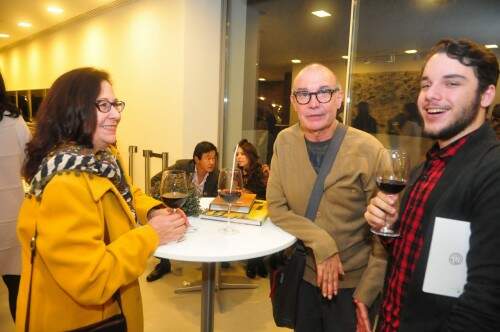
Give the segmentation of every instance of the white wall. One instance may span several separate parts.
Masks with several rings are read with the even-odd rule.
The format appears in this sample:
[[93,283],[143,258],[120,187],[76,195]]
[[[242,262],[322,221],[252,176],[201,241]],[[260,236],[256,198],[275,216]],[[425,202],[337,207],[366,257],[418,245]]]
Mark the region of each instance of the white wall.
[[[77,67],[92,66],[107,70],[111,75],[115,92],[118,98],[126,101],[126,106],[119,129],[118,137],[120,150],[127,165],[128,145],[138,145],[139,151],[135,158],[134,182],[140,186],[144,185],[143,149],[151,149],[156,152],[167,151],[171,163],[177,159],[190,157],[197,141],[208,140],[216,143],[218,136],[218,108],[220,57],[221,0],[140,0],[123,6],[104,11],[92,17],[66,25],[59,29],[0,52],[0,67],[9,90],[48,88],[60,74]],[[154,161],[152,172],[160,170],[160,162]]]

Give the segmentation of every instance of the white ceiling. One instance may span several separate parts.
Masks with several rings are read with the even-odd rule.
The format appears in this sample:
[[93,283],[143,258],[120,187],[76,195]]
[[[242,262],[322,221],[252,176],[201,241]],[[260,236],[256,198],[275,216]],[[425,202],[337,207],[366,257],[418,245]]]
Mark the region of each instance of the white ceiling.
[[[116,2],[124,2],[113,0],[0,0],[0,33],[10,34],[10,38],[0,38],[0,49],[11,44],[52,27],[85,14],[100,7],[113,5]],[[64,9],[63,13],[56,15],[48,12],[46,8],[50,6],[56,6]],[[28,28],[17,27],[18,21],[27,21],[32,23],[32,27]]]

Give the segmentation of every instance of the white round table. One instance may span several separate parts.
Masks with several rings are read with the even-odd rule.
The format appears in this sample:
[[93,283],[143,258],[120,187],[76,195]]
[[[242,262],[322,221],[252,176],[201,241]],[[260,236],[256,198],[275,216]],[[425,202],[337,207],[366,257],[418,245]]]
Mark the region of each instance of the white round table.
[[[236,234],[225,234],[220,231],[226,223],[192,217],[188,220],[197,231],[186,233],[184,241],[159,246],[154,255],[158,257],[183,261],[202,262],[202,299],[201,322],[201,332],[213,332],[213,327],[215,280],[215,266],[217,262],[222,262],[242,260],[268,255],[287,248],[295,242],[296,238],[276,226],[268,220],[261,226],[246,225],[232,223],[231,226],[237,230]],[[207,206],[210,199],[203,198],[201,202],[202,207]]]

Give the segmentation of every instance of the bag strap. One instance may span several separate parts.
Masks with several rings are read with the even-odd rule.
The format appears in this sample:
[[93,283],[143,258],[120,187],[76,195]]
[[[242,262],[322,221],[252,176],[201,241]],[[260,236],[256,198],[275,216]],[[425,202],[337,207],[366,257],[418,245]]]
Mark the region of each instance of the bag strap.
[[[31,263],[30,272],[30,279],[28,289],[28,296],[26,313],[25,326],[25,332],[29,332],[30,311],[31,301],[32,280],[33,276],[34,259],[36,254],[36,250],[37,228],[37,224],[35,220],[35,228],[33,236],[30,241],[30,265]],[[118,302],[121,314],[123,315],[123,310],[119,293],[119,289],[113,294],[113,298]],[[109,236],[107,231],[107,227],[105,225],[105,236],[108,235],[108,239],[109,241]]]
[[30,265],[31,263],[30,272],[30,277],[28,289],[28,296],[26,313],[25,324],[25,332],[29,332],[30,311],[31,301],[32,278],[33,272],[34,261],[36,250],[37,225],[35,221],[35,227],[34,234],[30,241]]
[[[347,127],[338,122],[337,127],[331,140],[323,160],[315,182],[309,198],[308,205],[306,210],[305,217],[314,222],[315,217],[318,209],[320,201],[324,191],[324,182],[335,160],[343,140],[347,131]],[[297,240],[296,250],[305,254],[305,246],[301,240]]]
[[320,201],[324,191],[324,182],[335,160],[340,147],[343,140],[347,131],[346,127],[338,121],[337,126],[332,139],[328,147],[328,149],[323,160],[310,196],[305,216],[307,218],[314,222],[315,217],[318,209]]

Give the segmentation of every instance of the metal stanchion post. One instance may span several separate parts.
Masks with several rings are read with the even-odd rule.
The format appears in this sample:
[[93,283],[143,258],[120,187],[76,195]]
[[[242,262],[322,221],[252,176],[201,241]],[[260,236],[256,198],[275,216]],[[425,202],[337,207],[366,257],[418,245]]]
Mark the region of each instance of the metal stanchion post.
[[151,157],[160,158],[162,159],[162,170],[163,170],[167,169],[168,165],[168,152],[159,153],[155,153],[151,150],[143,150],[143,155],[145,159],[145,191],[148,195],[152,194],[150,192],[150,183],[151,179],[150,172],[150,161]]
[[168,167],[168,152],[163,152],[161,153],[162,165],[162,171],[165,171]]
[[137,153],[137,146],[131,145],[128,147],[129,159],[129,176],[133,184],[134,168],[134,154]]
[[146,194],[150,195],[150,160],[152,152],[152,150],[143,150],[143,155],[145,159],[145,190]]

